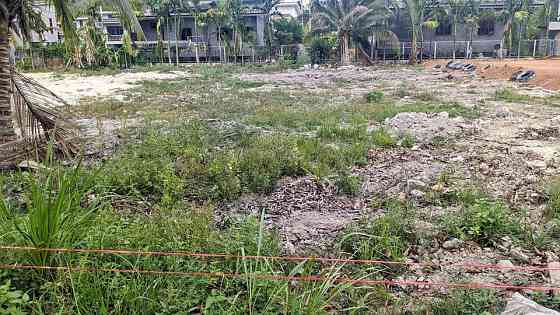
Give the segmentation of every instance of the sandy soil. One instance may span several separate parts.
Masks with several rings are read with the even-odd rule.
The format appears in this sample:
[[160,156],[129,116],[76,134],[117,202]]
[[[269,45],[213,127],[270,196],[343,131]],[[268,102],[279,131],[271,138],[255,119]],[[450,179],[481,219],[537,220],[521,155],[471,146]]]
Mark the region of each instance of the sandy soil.
[[72,105],[77,104],[81,98],[90,97],[113,97],[121,100],[125,95],[121,92],[138,86],[138,83],[145,80],[168,80],[188,76],[187,72],[183,71],[161,72],[153,71],[151,72],[126,72],[113,75],[97,75],[85,76],[77,74],[64,74],[60,76],[55,76],[51,73],[33,73],[27,75],[39,82]]
[[[477,67],[476,73],[482,78],[493,79],[500,79],[509,80],[512,74],[519,70],[532,70],[536,72],[536,77],[528,83],[531,85],[543,87],[543,88],[556,91],[560,90],[560,59],[545,59],[541,60],[525,59],[518,60],[514,59],[507,59],[505,60],[490,60],[486,61],[470,60],[467,62],[475,64]],[[430,68],[437,64],[445,65],[449,60],[438,60],[434,61],[429,61],[425,63],[426,68]],[[487,68],[488,64],[491,66]]]

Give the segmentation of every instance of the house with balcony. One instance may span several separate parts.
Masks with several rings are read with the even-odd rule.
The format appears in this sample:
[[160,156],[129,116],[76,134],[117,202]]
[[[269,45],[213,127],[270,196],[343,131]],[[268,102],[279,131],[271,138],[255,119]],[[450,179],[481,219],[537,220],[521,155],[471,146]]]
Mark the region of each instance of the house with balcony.
[[[458,57],[462,58],[468,56],[472,58],[485,57],[516,56],[519,49],[523,56],[540,55],[544,54],[549,44],[543,35],[541,39],[521,42],[521,46],[508,49],[507,44],[503,40],[505,27],[498,17],[500,13],[506,6],[505,0],[481,0],[479,4],[480,13],[475,27],[463,22],[458,23],[456,33],[454,37],[452,17],[438,18],[438,27],[434,29],[423,27],[423,41],[417,44],[422,48],[422,55],[429,58],[436,57],[441,58]],[[411,38],[409,17],[402,13],[406,10],[395,10],[396,14],[391,29],[398,37],[399,43],[388,43],[393,54],[398,53],[406,55],[410,54],[410,44]],[[543,0],[535,0],[530,3],[535,9],[545,4]],[[445,0],[437,4],[445,7]]]
[[[168,56],[168,48],[173,60],[175,60],[177,51],[180,61],[194,61],[197,55],[200,60],[218,60],[225,58],[233,45],[233,30],[229,27],[225,27],[218,30],[218,26],[211,24],[197,25],[195,29],[195,19],[192,13],[181,12],[177,13],[171,12],[168,16],[160,17],[147,9],[138,19],[144,33],[145,38],[141,40],[133,33],[131,37],[137,49],[145,54],[154,54],[159,42],[163,44],[161,48],[164,57]],[[236,52],[236,56],[250,57],[264,49],[264,14],[253,2],[249,2],[241,17],[240,29],[236,30],[240,33]],[[124,28],[115,12],[107,11],[101,11],[99,24],[102,30],[106,34],[108,47],[118,49],[123,43]],[[204,1],[200,3],[201,13],[217,5],[216,1]],[[160,35],[157,26],[160,20]]]

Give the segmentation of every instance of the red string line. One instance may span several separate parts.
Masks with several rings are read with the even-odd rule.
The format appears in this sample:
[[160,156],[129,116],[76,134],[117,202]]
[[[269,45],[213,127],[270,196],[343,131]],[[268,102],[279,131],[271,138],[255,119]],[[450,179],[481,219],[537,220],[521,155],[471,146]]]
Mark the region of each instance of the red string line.
[[220,253],[213,254],[211,253],[169,252],[157,251],[144,251],[121,249],[85,249],[63,248],[45,248],[14,246],[0,246],[0,250],[15,251],[36,251],[47,252],[70,253],[118,254],[141,256],[164,256],[183,257],[206,258],[238,259],[245,260],[267,260],[290,261],[304,261],[326,263],[385,265],[403,265],[419,267],[434,267],[439,268],[443,267],[452,268],[469,268],[526,271],[544,272],[560,270],[559,267],[550,268],[545,266],[508,266],[493,264],[480,264],[474,263],[452,264],[420,263],[378,260],[356,259],[332,258],[309,256],[271,256],[249,255],[235,255]]
[[0,269],[17,270],[52,270],[83,273],[95,273],[99,272],[120,273],[130,273],[167,276],[184,277],[228,278],[254,279],[276,281],[317,282],[327,282],[348,284],[355,285],[377,285],[424,286],[446,288],[485,289],[518,290],[541,291],[545,292],[552,291],[560,291],[560,287],[534,286],[526,286],[506,284],[479,283],[475,282],[471,283],[451,283],[403,280],[383,280],[361,279],[355,279],[347,277],[340,277],[332,278],[321,276],[292,276],[249,273],[205,272],[188,272],[166,271],[134,269],[91,268],[56,266],[24,265],[12,265],[0,264]]

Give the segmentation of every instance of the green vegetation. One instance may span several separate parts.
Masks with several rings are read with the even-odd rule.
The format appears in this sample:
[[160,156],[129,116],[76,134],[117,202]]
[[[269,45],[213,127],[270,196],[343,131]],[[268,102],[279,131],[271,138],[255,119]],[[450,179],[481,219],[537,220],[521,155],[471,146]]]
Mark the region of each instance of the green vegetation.
[[436,298],[428,308],[431,314],[438,315],[486,315],[497,314],[503,310],[504,304],[493,290],[470,290],[458,289],[452,291],[449,295],[443,298]]
[[500,89],[496,90],[495,95],[495,99],[498,100],[509,102],[524,102],[522,103],[528,102],[534,99],[533,97],[527,95],[521,94],[518,93],[508,88],[502,88],[504,89]]
[[556,219],[560,219],[560,179],[556,177],[551,183],[548,188],[547,192],[548,198],[548,203],[546,207],[544,212],[544,216],[547,220]]

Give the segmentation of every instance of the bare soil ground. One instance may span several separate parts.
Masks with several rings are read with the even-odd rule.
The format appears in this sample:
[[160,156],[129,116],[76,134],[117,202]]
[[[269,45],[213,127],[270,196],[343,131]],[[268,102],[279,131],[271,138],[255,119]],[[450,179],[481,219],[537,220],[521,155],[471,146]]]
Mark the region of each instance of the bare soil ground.
[[[529,59],[522,59],[486,60],[475,60],[464,61],[477,65],[477,73],[481,78],[509,80],[512,74],[520,70],[532,70],[536,72],[536,77],[527,84],[533,86],[539,86],[547,89],[556,91],[560,90],[560,59],[543,59],[539,60]],[[424,64],[428,69],[437,64],[446,64],[449,60],[439,60],[435,61],[429,61]]]
[[[452,247],[442,245],[448,240],[441,236],[434,223],[442,216],[459,210],[455,207],[441,204],[430,198],[434,191],[451,192],[474,186],[505,202],[513,209],[526,209],[535,226],[542,216],[546,200],[544,192],[549,181],[560,174],[560,105],[548,90],[560,89],[560,60],[474,61],[480,70],[490,63],[490,68],[474,74],[459,72],[450,73],[432,69],[433,64],[446,64],[441,61],[426,64],[425,68],[342,67],[337,69],[293,70],[280,72],[243,74],[237,77],[242,80],[263,82],[262,86],[251,88],[255,92],[282,90],[313,94],[330,94],[332,102],[343,102],[355,98],[363,98],[368,91],[381,91],[386,95],[396,98],[399,106],[407,105],[420,97],[440,101],[456,102],[467,108],[473,108],[480,112],[480,117],[450,118],[446,115],[414,113],[387,119],[384,123],[370,122],[372,128],[388,128],[394,132],[411,134],[418,140],[412,148],[373,149],[369,151],[367,165],[353,168],[351,172],[364,178],[359,194],[353,197],[339,195],[332,185],[310,176],[282,179],[270,194],[244,196],[237,201],[218,204],[216,211],[216,222],[220,224],[229,219],[250,214],[258,215],[264,208],[266,226],[279,231],[285,253],[316,253],[328,255],[340,231],[363,218],[381,216],[385,210],[375,201],[380,197],[414,201],[418,208],[417,231],[429,241],[407,252],[409,262],[426,261],[437,263],[494,263],[505,259],[517,264],[543,264],[550,260],[558,260],[558,253],[517,248],[507,237],[490,247],[468,242]],[[111,95],[141,80],[180,79],[184,73],[138,73],[112,77],[66,77],[60,80],[48,75],[35,75],[36,79],[64,96]],[[468,275],[474,281],[514,281],[546,282],[548,278],[537,272],[477,272]],[[417,269],[403,276],[408,279],[420,279],[442,282],[455,279],[458,275],[456,270],[423,270]],[[506,81],[519,67],[537,71],[537,78],[525,85]],[[510,101],[496,97],[496,91],[508,89],[528,98],[524,101]]]

